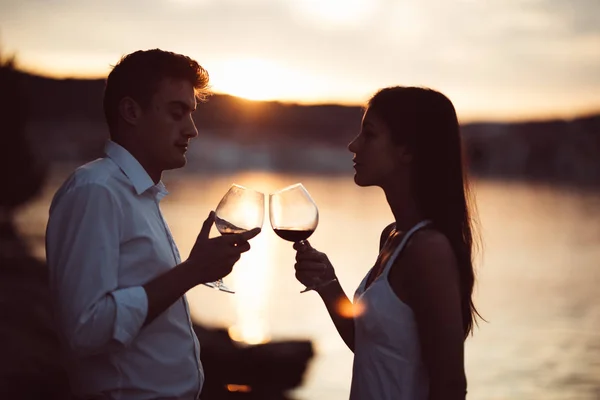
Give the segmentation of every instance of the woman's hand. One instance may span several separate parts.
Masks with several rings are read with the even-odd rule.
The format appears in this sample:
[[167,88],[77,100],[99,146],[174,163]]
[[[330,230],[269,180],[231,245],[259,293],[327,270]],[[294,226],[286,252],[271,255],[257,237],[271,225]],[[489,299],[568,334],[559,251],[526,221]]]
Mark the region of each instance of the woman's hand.
[[295,266],[297,279],[308,288],[313,289],[320,295],[340,335],[351,351],[354,351],[354,319],[345,312],[342,313],[341,310],[352,310],[352,304],[347,297],[338,281],[333,267],[326,254],[316,250],[306,241],[302,241],[294,244],[294,248],[297,252]]
[[335,271],[326,254],[318,251],[312,247],[308,241],[294,242],[294,249],[297,251],[295,268],[296,272],[296,279],[309,288],[315,288],[336,279]]

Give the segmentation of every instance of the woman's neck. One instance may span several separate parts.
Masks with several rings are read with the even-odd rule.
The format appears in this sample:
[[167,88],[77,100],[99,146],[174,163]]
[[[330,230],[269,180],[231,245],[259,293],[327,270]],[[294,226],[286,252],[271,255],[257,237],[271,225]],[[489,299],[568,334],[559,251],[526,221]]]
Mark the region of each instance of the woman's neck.
[[396,229],[399,231],[407,231],[423,219],[418,209],[416,201],[408,189],[396,186],[383,189],[388,203],[394,216],[396,223]]

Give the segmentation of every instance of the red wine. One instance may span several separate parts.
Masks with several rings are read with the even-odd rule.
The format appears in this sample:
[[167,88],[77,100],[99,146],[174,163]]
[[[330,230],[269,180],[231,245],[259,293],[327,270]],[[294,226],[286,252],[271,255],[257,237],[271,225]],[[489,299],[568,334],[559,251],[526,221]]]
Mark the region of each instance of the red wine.
[[292,242],[298,242],[302,240],[306,240],[313,234],[314,230],[303,230],[281,229],[274,229],[275,233],[280,237],[285,240]]

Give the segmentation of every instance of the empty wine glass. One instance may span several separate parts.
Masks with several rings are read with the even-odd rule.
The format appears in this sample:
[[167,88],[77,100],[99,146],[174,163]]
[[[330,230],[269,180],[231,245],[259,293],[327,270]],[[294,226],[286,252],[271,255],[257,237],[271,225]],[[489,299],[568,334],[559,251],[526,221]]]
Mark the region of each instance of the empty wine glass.
[[[237,184],[233,184],[221,200],[218,205],[215,211],[215,224],[218,231],[223,235],[241,233],[256,228],[262,228],[264,217],[264,194],[255,190],[246,188]],[[235,293],[230,289],[224,284],[222,279],[216,280],[218,281],[206,283],[206,285],[229,293]]]
[[[297,183],[269,195],[269,214],[271,226],[277,235],[283,239],[292,242],[301,242],[309,238],[317,228],[319,217],[318,208],[308,192],[302,184]],[[301,293],[315,289],[306,287]]]

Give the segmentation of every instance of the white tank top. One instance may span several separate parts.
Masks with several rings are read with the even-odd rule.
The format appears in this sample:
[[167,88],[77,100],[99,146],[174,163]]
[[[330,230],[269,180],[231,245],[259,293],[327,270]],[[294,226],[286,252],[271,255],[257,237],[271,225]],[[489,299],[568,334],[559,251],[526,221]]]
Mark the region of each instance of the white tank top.
[[364,290],[369,273],[363,279],[354,296],[354,302],[362,312],[354,318],[355,332],[355,345],[353,371],[350,400],[426,400],[428,396],[428,381],[426,369],[422,361],[419,338],[415,319],[411,308],[399,299],[389,284],[388,275],[393,264],[413,234],[430,223],[430,221],[422,221],[408,231],[387,262],[381,274]]

